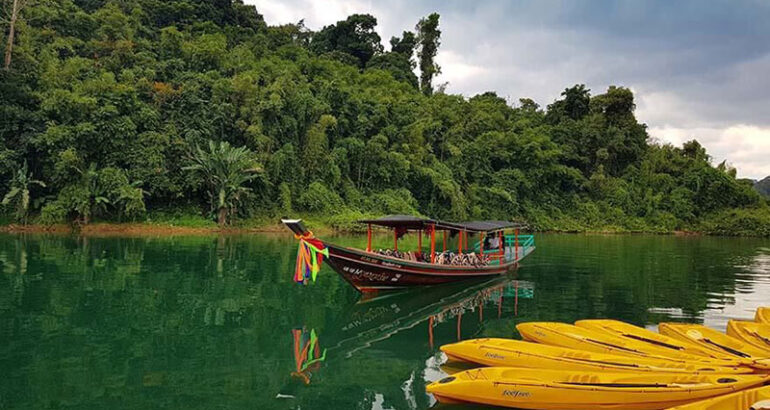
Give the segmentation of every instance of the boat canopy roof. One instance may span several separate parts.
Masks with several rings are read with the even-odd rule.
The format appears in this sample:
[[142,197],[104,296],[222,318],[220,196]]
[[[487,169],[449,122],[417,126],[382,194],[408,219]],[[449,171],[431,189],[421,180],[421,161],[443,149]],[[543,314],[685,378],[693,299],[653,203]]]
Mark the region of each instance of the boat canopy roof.
[[369,224],[388,227],[394,229],[398,228],[410,230],[415,230],[426,229],[434,225],[436,230],[479,232],[485,232],[496,231],[509,228],[525,228],[527,224],[507,221],[485,220],[462,222],[450,222],[418,217],[409,215],[390,215],[384,217],[375,219],[359,220],[359,223]]
[[390,215],[375,219],[360,220],[357,222],[393,228],[402,228],[415,230],[424,229],[432,225],[437,224],[438,221],[409,215]]

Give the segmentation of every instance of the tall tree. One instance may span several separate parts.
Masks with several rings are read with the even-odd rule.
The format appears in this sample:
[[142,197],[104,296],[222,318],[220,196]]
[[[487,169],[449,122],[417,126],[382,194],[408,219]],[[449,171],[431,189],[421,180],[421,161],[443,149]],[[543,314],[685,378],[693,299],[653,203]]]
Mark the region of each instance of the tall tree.
[[406,57],[411,60],[415,48],[417,43],[417,39],[414,33],[410,31],[404,31],[401,38],[394,36],[390,39],[391,48],[391,52],[402,54]]
[[12,0],[10,11],[7,12],[8,16],[5,20],[7,20],[8,28],[8,36],[4,59],[4,69],[9,71],[12,58],[12,52],[15,36],[15,32],[16,24],[23,8],[29,4],[29,0]]
[[246,196],[251,190],[246,184],[257,177],[256,173],[262,169],[256,162],[254,153],[245,147],[234,147],[226,142],[217,143],[209,140],[208,150],[204,150],[198,147],[190,158],[192,165],[185,167],[184,169],[193,171],[201,176],[206,183],[212,207],[216,210],[218,223],[221,227],[228,223],[228,217],[235,214],[240,203],[244,201]]
[[416,76],[413,71],[416,65],[413,59],[414,50],[416,46],[416,37],[414,33],[409,31],[404,31],[402,37],[392,37],[390,41],[392,51],[374,56],[367,64],[367,68],[376,68],[389,71],[397,80],[406,81],[410,83],[413,87],[418,88],[418,81]]
[[383,51],[380,37],[375,30],[377,19],[369,14],[355,14],[350,16],[345,20],[339,21],[334,25],[326,26],[313,37],[310,47],[319,54],[326,53],[341,52],[349,54],[357,59],[359,67],[364,67],[373,56]]
[[434,75],[440,74],[440,67],[435,61],[440,41],[441,32],[438,28],[439,22],[439,14],[433,13],[427,17],[420,20],[416,26],[418,43],[418,53],[420,73],[420,85],[422,92],[426,95],[430,95],[433,93],[432,82]]

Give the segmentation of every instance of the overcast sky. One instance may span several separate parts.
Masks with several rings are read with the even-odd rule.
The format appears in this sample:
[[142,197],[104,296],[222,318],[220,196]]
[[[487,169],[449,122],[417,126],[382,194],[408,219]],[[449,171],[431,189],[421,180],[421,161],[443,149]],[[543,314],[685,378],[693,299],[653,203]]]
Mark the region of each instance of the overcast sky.
[[440,13],[441,45],[437,58],[443,73],[433,83],[448,82],[447,92],[469,96],[491,90],[515,104],[522,97],[532,98],[543,107],[555,100],[564,89],[574,84],[584,83],[596,94],[604,92],[610,84],[626,86],[635,91],[638,119],[647,124],[651,137],[679,145],[686,140],[697,138],[718,163],[724,159],[737,168],[739,177],[761,178],[770,174],[770,1],[761,0],[731,1],[496,1],[444,1],[391,0],[379,2],[356,0],[244,0],[255,5],[270,25],[298,22],[302,18],[310,29],[317,30],[355,13],[370,13],[378,19],[378,31],[387,49],[390,37],[413,28],[418,19],[434,11]]

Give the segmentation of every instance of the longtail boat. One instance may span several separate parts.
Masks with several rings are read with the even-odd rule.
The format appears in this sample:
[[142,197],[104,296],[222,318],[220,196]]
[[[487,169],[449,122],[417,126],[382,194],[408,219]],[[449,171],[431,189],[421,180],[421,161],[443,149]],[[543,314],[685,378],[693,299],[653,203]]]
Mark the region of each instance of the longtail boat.
[[[299,219],[282,219],[282,223],[286,225],[300,242],[295,278],[299,282],[314,278],[324,257],[332,268],[356,289],[361,292],[371,292],[425,285],[434,285],[471,279],[487,278],[507,273],[517,267],[519,262],[535,249],[533,236],[518,233],[525,225],[513,222],[498,221],[449,222],[404,215],[393,215],[381,218],[357,221],[367,226],[367,249],[359,249],[337,245],[315,237]],[[373,225],[393,229],[393,248],[384,250],[372,248]],[[409,232],[418,234],[418,250],[405,252],[398,250],[398,240]],[[422,242],[423,234],[429,237],[429,251],[423,249]],[[448,249],[448,239],[456,239],[456,249]],[[468,236],[477,236],[476,242],[471,243]],[[437,236],[440,232],[442,236],[438,244]]]

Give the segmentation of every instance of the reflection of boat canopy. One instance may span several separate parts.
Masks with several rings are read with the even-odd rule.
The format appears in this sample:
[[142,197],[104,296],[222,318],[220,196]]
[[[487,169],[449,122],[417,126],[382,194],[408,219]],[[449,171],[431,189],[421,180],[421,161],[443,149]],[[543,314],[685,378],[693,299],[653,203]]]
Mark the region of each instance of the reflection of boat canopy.
[[349,357],[355,352],[370,346],[375,342],[387,339],[404,330],[413,328],[421,323],[430,322],[429,331],[438,323],[447,321],[463,314],[467,310],[474,311],[486,302],[494,302],[498,304],[497,318],[501,318],[502,297],[510,295],[518,299],[518,292],[525,289],[530,296],[534,293],[534,284],[530,282],[513,280],[506,278],[497,278],[471,285],[456,284],[439,287],[432,292],[419,292],[415,291],[401,292],[356,303],[348,315],[349,319],[339,327],[342,332],[335,345],[328,350],[339,357],[341,349],[345,351],[344,356]]

